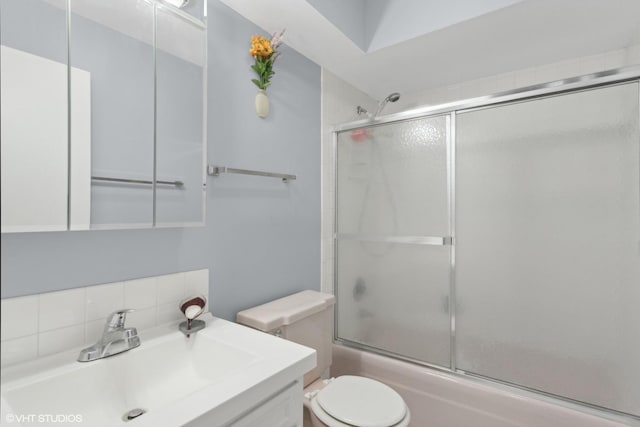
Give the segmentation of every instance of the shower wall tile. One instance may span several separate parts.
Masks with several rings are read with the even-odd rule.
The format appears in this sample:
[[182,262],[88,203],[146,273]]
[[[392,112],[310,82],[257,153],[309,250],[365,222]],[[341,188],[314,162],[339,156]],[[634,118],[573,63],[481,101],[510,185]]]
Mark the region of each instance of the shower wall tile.
[[587,56],[580,59],[579,70],[579,74],[589,74],[597,72],[605,69],[606,67],[605,55],[601,54],[597,55]]
[[477,88],[478,96],[480,96],[497,92],[498,83],[496,79],[492,77],[487,78],[479,79],[476,84]]
[[579,74],[580,66],[580,59],[572,59],[570,60],[564,61],[557,64],[557,72],[556,79],[563,79],[573,77]]
[[2,357],[2,367],[77,348],[94,343],[100,338],[108,315],[118,309],[128,308],[136,310],[128,315],[127,324],[136,328],[140,331],[171,322],[176,322],[182,319],[178,304],[180,300],[188,296],[200,294],[209,300],[209,271],[205,269],[159,276],[149,277],[67,290],[1,300],[2,317],[1,321]]
[[536,83],[535,74],[535,69],[526,69],[528,70],[523,70],[519,72],[514,73],[515,75],[515,88],[521,87],[525,87],[533,85]]
[[627,52],[626,65],[631,65],[635,64],[636,65],[640,64],[640,44],[627,48]]
[[412,93],[403,93],[401,102],[387,105],[385,112],[394,113],[424,106],[435,105],[451,102],[475,96],[482,96],[500,92],[529,86],[580,75],[593,73],[619,67],[640,64],[640,45],[633,45],[628,48],[589,56],[574,58],[551,64],[543,64],[538,66],[483,78],[449,86],[430,88]]
[[[443,103],[450,102],[451,98],[450,92],[448,88],[437,88],[430,91],[425,94],[425,103],[428,105],[437,105]],[[488,81],[487,86],[491,86],[491,90],[495,91],[495,80],[492,78],[488,78],[487,81]]]
[[612,69],[622,67],[626,65],[627,52],[626,49],[620,49],[606,54],[605,59],[605,69]]
[[457,86],[458,97],[464,99],[468,98],[472,98],[480,96],[481,92],[481,87],[470,83],[465,83]]
[[326,262],[322,264],[322,273],[327,279],[326,283],[324,283],[322,291],[328,293],[334,293],[334,289],[333,276],[334,278],[333,269],[334,264],[332,260],[331,262]]
[[558,79],[559,74],[558,69],[558,63],[554,63],[535,68],[536,79],[536,83],[541,83],[553,81]]
[[[510,91],[516,89],[516,72],[506,73],[501,75],[496,78],[496,91],[499,92]],[[481,94],[486,96],[486,93]]]

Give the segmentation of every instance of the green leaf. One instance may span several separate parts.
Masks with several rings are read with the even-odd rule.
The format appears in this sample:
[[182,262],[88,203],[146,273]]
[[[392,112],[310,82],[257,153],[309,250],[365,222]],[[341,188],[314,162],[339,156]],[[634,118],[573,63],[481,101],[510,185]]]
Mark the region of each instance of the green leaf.
[[257,87],[261,89],[265,89],[271,84],[270,79],[276,73],[273,69],[273,64],[275,59],[278,56],[273,53],[268,57],[256,57],[254,63],[251,67],[257,75],[258,75],[259,79],[252,79],[252,81]]

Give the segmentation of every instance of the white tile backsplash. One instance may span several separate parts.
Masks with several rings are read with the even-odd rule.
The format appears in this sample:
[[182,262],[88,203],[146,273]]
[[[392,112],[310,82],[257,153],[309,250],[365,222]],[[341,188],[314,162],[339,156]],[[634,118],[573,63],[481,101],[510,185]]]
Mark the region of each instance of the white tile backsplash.
[[117,282],[104,285],[93,286],[86,288],[86,320],[90,321],[98,319],[105,318],[116,310],[130,307],[125,307],[124,300],[124,286],[122,282]]
[[[145,329],[153,327],[157,325],[156,307],[152,307],[150,308],[140,309],[136,309],[136,311],[129,313],[126,320],[127,323],[134,326],[139,329]],[[177,307],[174,307],[175,311],[178,312]]]
[[82,324],[40,333],[38,337],[38,356],[44,356],[71,349],[72,348],[82,346],[84,343],[84,324]]
[[69,290],[40,294],[39,307],[39,325],[38,329],[40,332],[74,325],[84,323],[85,319],[85,302],[86,288],[78,288]]
[[177,303],[170,303],[166,304],[159,304],[157,307],[156,316],[156,320],[158,324],[164,324],[176,321],[183,319],[183,315],[180,311]]
[[146,308],[155,307],[157,303],[157,277],[151,277],[149,278],[138,279],[124,282],[124,305],[126,308],[130,308],[138,310]]
[[18,363],[35,359],[37,357],[38,341],[38,335],[31,335],[5,341],[2,341],[2,345],[0,347],[0,366],[3,367]]
[[185,296],[193,294],[205,294],[207,290],[203,286],[204,283],[208,284],[209,274],[208,270],[204,269],[202,270],[198,270],[185,273],[185,290],[186,294]]
[[171,303],[177,303],[185,297],[185,273],[177,273],[175,274],[160,276],[157,279],[157,304],[159,305]]
[[[3,367],[59,352],[94,344],[101,337],[108,314],[118,309],[129,308],[137,310],[127,315],[126,325],[142,330],[184,319],[177,304],[187,296],[202,295],[209,300],[209,270],[198,270],[130,280],[22,297],[1,299],[1,332],[2,348],[1,363]],[[207,300],[206,312],[209,305]]]
[[1,320],[0,324],[1,328],[0,335],[2,342],[16,338],[36,334],[38,330],[38,295],[28,296],[1,300]]
[[84,334],[84,344],[89,345],[97,342],[101,338],[106,322],[106,318],[98,319],[93,321],[89,321],[85,323]]

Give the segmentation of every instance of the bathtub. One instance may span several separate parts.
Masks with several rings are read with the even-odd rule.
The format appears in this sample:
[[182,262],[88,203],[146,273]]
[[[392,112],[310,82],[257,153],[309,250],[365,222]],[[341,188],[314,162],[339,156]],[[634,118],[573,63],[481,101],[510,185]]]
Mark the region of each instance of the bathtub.
[[411,411],[411,427],[605,427],[640,426],[640,421],[612,416],[603,419],[595,410],[587,408],[582,410],[579,406],[532,393],[432,369],[344,346],[336,343],[333,348],[333,362],[331,368],[331,376],[350,375],[360,375],[378,380],[394,388],[404,399]]

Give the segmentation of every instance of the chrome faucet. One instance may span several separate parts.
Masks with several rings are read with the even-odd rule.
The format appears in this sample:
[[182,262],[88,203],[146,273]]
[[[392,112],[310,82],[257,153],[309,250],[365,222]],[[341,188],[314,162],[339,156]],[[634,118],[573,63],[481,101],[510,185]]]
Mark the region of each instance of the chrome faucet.
[[105,325],[102,337],[97,343],[81,351],[77,360],[80,362],[87,362],[107,357],[127,351],[139,346],[140,342],[136,328],[125,328],[126,314],[135,311],[132,309],[124,309],[113,312],[109,317]]

